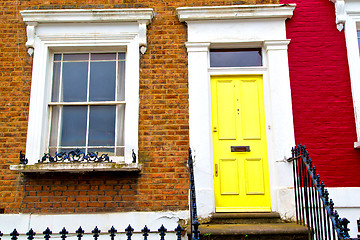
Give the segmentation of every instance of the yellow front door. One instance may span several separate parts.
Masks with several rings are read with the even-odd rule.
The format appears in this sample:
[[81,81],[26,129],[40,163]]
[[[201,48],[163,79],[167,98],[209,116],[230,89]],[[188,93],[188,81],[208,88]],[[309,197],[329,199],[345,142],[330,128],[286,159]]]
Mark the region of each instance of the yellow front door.
[[264,107],[263,89],[262,76],[256,75],[239,76],[215,76],[211,78],[211,86],[213,133],[213,142],[215,197],[215,202],[216,212],[240,212],[263,211],[271,211],[267,150]]

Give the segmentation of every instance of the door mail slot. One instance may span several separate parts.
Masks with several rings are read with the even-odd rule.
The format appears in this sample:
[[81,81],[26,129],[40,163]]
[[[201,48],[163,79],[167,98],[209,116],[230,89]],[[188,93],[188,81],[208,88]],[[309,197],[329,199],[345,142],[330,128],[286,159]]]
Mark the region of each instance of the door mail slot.
[[250,152],[250,146],[231,146],[231,152]]

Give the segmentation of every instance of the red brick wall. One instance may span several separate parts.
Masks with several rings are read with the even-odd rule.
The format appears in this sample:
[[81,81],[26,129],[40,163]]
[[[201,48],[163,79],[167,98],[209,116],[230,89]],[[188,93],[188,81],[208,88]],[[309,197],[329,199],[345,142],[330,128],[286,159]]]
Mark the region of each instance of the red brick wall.
[[[0,137],[0,210],[5,208],[5,213],[15,213],[19,212],[32,213],[50,212],[54,213],[91,212],[180,210],[188,208],[188,176],[186,163],[188,143],[187,56],[184,44],[186,40],[186,25],[178,21],[175,12],[177,7],[190,6],[277,3],[277,0],[251,0],[245,1],[223,0],[204,0],[200,1],[190,0],[166,1],[148,0],[0,0],[0,7]],[[21,19],[19,10],[36,9],[82,8],[133,8],[135,7],[149,7],[154,9],[156,16],[148,28],[148,52],[140,59],[140,111],[139,134],[139,159],[143,164],[143,172],[139,175],[119,173],[104,174],[98,173],[76,174],[31,174],[23,175],[9,171],[9,165],[17,164],[19,151],[25,149],[32,60],[27,54],[25,47],[26,37],[25,26]]]
[[280,3],[297,3],[292,19],[287,21],[287,38],[292,40],[289,46],[289,60],[296,142],[305,144],[322,178],[327,186],[337,187],[360,187],[360,149],[354,149],[353,145],[356,140],[355,124],[347,59],[344,31],[340,32],[336,29],[334,4],[327,0],[280,0]]

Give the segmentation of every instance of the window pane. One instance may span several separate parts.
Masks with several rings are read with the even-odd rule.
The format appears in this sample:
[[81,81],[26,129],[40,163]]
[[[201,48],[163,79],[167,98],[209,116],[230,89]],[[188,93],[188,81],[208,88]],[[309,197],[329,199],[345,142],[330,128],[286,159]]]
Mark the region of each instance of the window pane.
[[125,101],[125,62],[123,61],[119,61],[118,66],[118,77],[119,81],[118,85],[117,94],[118,101]]
[[62,97],[64,102],[82,102],[87,101],[87,88],[88,66],[88,62],[63,62],[62,79],[62,84],[63,82],[62,91]]
[[89,139],[89,146],[114,146],[115,142],[115,118],[116,106],[90,106]]
[[114,156],[114,148],[89,148],[88,151],[89,154],[91,152],[98,153],[98,157],[99,157],[103,154],[108,154],[110,156]]
[[61,61],[61,54],[54,54],[54,61]]
[[117,145],[115,146],[124,146],[124,127],[125,109],[125,105],[119,105],[118,107],[117,105],[118,110],[117,115]]
[[60,82],[60,78],[61,62],[54,62],[53,69],[53,75],[52,92],[52,101],[54,102],[58,102],[59,100],[59,92]]
[[91,56],[91,60],[116,60],[116,53],[92,53]]
[[50,141],[50,147],[56,147],[57,145],[58,137],[59,121],[59,117],[60,107],[58,106],[53,106],[52,109],[52,117],[51,124]]
[[118,59],[124,60],[125,58],[125,53],[118,53]]
[[262,66],[262,62],[261,49],[212,49],[214,50],[210,50],[210,66],[213,67],[245,67],[258,66]]
[[63,61],[84,61],[82,60],[88,61],[89,59],[89,54],[87,53],[83,54],[64,54],[63,57]]
[[86,140],[87,114],[87,106],[64,106],[62,110],[62,121],[61,142],[61,146],[85,146]]
[[116,65],[115,61],[108,61],[104,62],[91,62],[90,79],[90,101],[114,101],[115,99]]
[[124,147],[117,147],[116,150],[116,156],[124,156]]

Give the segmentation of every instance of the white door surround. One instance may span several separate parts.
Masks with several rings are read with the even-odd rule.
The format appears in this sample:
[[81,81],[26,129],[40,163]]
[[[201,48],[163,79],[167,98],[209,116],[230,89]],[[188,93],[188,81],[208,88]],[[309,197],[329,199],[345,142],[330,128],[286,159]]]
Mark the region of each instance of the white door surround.
[[[200,217],[206,217],[213,213],[215,208],[214,197],[214,189],[212,155],[212,131],[210,85],[210,75],[259,74],[263,76],[264,85],[265,115],[266,120],[270,178],[272,206],[272,210],[280,212],[285,217],[292,217],[294,213],[292,166],[284,160],[289,157],[291,148],[295,144],[294,135],[290,84],[288,65],[287,46],[291,40],[286,39],[285,20],[291,17],[296,5],[239,5],[241,6],[201,7],[186,7],[177,9],[179,20],[187,23],[188,31],[188,40],[186,44],[188,55],[189,111],[189,129],[190,145],[193,151],[198,212]],[[253,48],[255,47],[262,48],[263,58],[263,67],[232,68],[210,68],[209,61],[209,49],[214,48]]]

